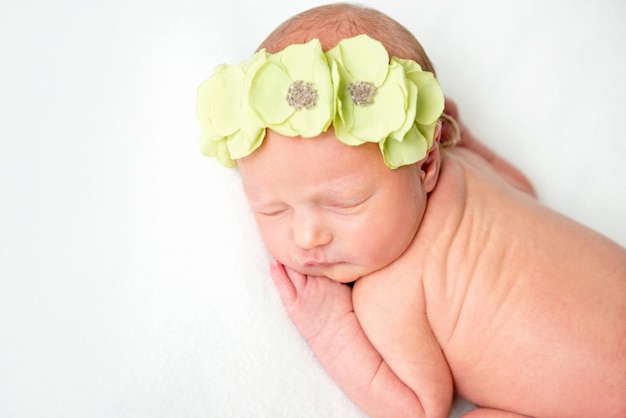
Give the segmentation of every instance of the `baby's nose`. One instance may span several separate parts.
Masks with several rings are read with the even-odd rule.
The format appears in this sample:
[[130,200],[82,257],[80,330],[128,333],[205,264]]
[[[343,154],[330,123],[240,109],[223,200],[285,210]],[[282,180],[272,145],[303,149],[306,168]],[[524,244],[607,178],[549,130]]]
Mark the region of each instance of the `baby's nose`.
[[313,215],[310,214],[295,218],[292,227],[293,239],[296,246],[302,249],[310,249],[328,244],[332,239],[332,233],[322,222]]

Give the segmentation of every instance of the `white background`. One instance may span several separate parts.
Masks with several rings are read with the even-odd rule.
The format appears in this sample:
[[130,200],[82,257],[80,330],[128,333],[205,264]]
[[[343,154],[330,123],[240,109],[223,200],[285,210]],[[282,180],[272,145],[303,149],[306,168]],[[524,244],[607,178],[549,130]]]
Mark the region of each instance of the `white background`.
[[[34,417],[354,417],[361,415],[317,364],[284,313],[268,277],[267,259],[243,199],[236,171],[224,169],[198,152],[199,129],[195,117],[195,90],[218,63],[246,60],[270,31],[290,15],[324,2],[312,1],[179,0],[47,1],[1,0],[0,13],[0,414],[3,418]],[[446,94],[457,101],[466,122],[481,139],[520,167],[533,181],[543,202],[626,245],[626,140],[624,130],[626,87],[626,3],[622,1],[424,1],[398,2],[364,1],[390,15],[414,32],[434,62]]]

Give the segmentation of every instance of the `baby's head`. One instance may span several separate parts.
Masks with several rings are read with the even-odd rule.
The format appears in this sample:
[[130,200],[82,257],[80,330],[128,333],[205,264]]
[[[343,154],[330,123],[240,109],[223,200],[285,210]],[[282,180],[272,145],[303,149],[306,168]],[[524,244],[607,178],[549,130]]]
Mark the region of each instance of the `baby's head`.
[[424,71],[428,71],[435,74],[435,70],[424,50],[413,34],[402,25],[390,17],[374,9],[347,3],[336,3],[313,8],[298,14],[287,20],[276,28],[260,45],[259,49],[265,48],[269,53],[276,53],[293,44],[305,43],[315,38],[319,39],[324,50],[328,50],[335,46],[340,40],[353,37],[362,34],[366,34],[382,43],[389,55],[414,61],[418,63]]
[[436,186],[439,170],[439,140],[444,98],[429,61],[416,39],[401,25],[380,12],[352,5],[339,4],[315,8],[298,15],[279,26],[262,44],[259,51],[249,61],[236,65],[222,65],[198,90],[198,115],[203,132],[201,142],[202,151],[228,166],[239,166],[244,188],[268,250],[276,259],[294,270],[305,274],[325,276],[341,282],[349,282],[380,269],[397,259],[412,242],[424,214],[427,194]]

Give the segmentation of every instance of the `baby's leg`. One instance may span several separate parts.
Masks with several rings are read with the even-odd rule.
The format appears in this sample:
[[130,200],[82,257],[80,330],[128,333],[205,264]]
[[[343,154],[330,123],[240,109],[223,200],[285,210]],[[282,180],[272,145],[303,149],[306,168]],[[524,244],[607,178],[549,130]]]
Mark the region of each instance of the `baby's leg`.
[[[534,188],[528,178],[515,167],[501,157],[474,137],[464,124],[460,120],[458,108],[450,98],[445,98],[445,108],[444,112],[450,116],[458,123],[461,133],[461,137],[460,146],[469,149],[482,157],[493,166],[494,169],[498,172],[517,188],[535,197],[536,195]],[[453,128],[445,123],[442,128],[442,142],[453,135]]]
[[414,412],[419,406],[419,402],[413,391],[404,384],[391,370],[367,338],[354,313],[352,301],[352,289],[347,285],[336,282],[324,277],[305,276],[284,267],[275,260],[271,265],[271,273],[276,287],[290,317],[322,365],[333,379],[350,398],[365,412],[371,417],[394,416],[392,417],[417,416]]

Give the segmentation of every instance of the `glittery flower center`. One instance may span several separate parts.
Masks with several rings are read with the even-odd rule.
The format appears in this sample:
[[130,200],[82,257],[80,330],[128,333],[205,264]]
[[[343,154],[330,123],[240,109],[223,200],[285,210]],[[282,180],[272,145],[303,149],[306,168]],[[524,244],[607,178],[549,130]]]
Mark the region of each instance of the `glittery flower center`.
[[376,86],[370,82],[360,81],[356,83],[349,83],[347,87],[350,93],[352,99],[355,105],[362,106],[370,105],[374,103],[373,99],[377,92]]
[[299,110],[304,107],[309,110],[316,106],[319,98],[317,90],[314,88],[312,83],[299,80],[294,82],[289,86],[286,98],[288,105],[294,109]]

